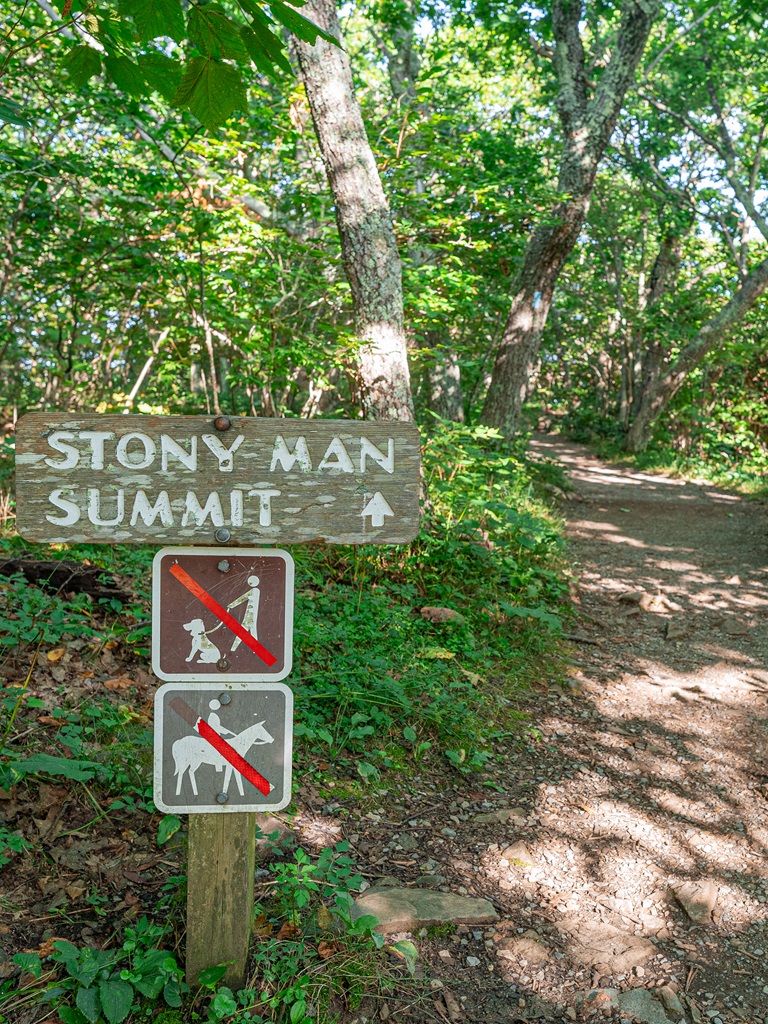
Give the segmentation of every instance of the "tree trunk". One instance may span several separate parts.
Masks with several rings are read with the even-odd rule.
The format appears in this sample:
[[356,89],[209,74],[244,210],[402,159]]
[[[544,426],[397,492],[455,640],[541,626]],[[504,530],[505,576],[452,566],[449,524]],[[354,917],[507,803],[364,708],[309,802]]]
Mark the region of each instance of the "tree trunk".
[[557,104],[563,136],[558,188],[567,197],[556,205],[534,231],[528,243],[513,287],[510,311],[499,346],[490,385],[480,420],[511,437],[517,428],[558,277],[577,240],[587,212],[597,169],[603,156],[650,31],[660,9],[660,0],[622,0],[622,17],[611,55],[591,96],[587,62],[579,27],[583,12],[581,0],[554,0],[552,18],[555,47],[553,56],[557,85]]
[[[319,38],[313,47],[298,39],[294,40],[298,62],[334,203],[344,265],[353,298],[356,331],[362,343],[359,360],[363,410],[369,418],[413,420],[413,412],[403,315],[402,272],[391,216],[354,91],[349,60],[344,50]],[[341,32],[334,0],[309,0],[301,13],[340,40]]]
[[720,344],[728,330],[742,319],[753,305],[768,289],[768,259],[765,259],[748,274],[741,287],[722,309],[699,328],[692,340],[684,347],[665,374],[661,365],[657,375],[645,383],[635,414],[625,439],[625,449],[630,452],[640,452],[647,446],[653,424],[657,418],[667,407],[692,370],[700,364],[707,354]]
[[463,395],[460,370],[457,354],[452,348],[440,346],[438,332],[428,332],[425,341],[434,354],[427,366],[427,373],[429,388],[429,409],[440,417],[458,423],[464,423]]

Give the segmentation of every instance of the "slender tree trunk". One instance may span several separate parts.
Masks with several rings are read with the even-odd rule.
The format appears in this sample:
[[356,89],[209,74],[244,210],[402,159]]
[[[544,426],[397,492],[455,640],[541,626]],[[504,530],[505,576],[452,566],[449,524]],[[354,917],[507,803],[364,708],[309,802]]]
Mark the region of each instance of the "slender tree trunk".
[[[364,411],[369,418],[413,420],[413,411],[403,314],[402,269],[390,212],[355,94],[349,61],[345,51],[318,38],[315,47],[295,38],[297,58],[334,203],[345,270],[352,291],[356,331],[362,342],[359,368]],[[301,13],[341,41],[341,32],[334,0],[309,0]]]
[[429,409],[442,418],[459,423],[464,423],[464,411],[460,369],[456,352],[449,347],[441,346],[438,332],[427,332],[426,343],[433,351],[434,357],[427,366],[427,373],[429,388]]
[[660,371],[656,377],[645,384],[636,412],[625,439],[625,450],[632,452],[642,451],[648,444],[651,428],[657,417],[665,410],[692,370],[700,364],[707,354],[721,344],[727,331],[742,319],[753,305],[768,290],[768,258],[752,270],[743,282],[741,287],[725,305],[699,329],[689,344],[684,347],[666,373]]
[[510,311],[497,353],[492,378],[480,420],[510,436],[516,431],[556,285],[560,273],[577,240],[587,214],[597,169],[607,146],[626,92],[634,80],[635,71],[660,8],[660,0],[622,0],[621,20],[610,58],[591,96],[587,62],[579,27],[583,14],[582,0],[553,0],[552,24],[555,43],[553,58],[558,87],[557,100],[563,139],[558,188],[566,196],[547,214],[531,235],[513,286]]

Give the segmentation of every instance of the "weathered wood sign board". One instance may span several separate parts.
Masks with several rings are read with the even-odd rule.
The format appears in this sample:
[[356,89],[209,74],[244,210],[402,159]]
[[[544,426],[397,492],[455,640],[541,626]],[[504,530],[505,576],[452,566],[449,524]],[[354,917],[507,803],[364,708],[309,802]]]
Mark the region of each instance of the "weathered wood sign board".
[[182,416],[85,415],[29,413],[18,422],[16,438],[17,531],[28,540],[47,542],[178,543],[186,545],[325,542],[334,543],[406,543],[417,535],[420,445],[417,427],[405,423]]

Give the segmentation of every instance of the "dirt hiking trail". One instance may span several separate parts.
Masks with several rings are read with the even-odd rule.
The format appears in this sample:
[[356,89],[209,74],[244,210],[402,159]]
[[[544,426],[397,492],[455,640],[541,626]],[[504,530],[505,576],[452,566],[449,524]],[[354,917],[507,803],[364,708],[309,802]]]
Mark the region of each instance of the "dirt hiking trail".
[[568,522],[577,621],[568,626],[572,650],[571,693],[555,686],[524,701],[536,731],[528,744],[500,751],[491,774],[499,794],[458,785],[438,811],[423,793],[400,797],[406,817],[394,828],[398,810],[366,815],[351,839],[361,855],[389,877],[373,884],[386,897],[386,886],[427,887],[492,902],[498,921],[461,924],[455,932],[411,928],[433,988],[433,1005],[403,1012],[403,1019],[488,1022],[606,1020],[659,1024],[683,1020],[692,1024],[768,1024],[768,523],[764,505],[717,489],[602,463],[586,449],[547,435],[532,441],[533,456],[556,460],[566,466],[574,491],[561,505]]

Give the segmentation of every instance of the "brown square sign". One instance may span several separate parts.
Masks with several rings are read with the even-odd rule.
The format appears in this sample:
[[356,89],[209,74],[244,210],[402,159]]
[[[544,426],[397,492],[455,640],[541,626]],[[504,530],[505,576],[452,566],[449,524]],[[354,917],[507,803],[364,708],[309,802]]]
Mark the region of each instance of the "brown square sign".
[[154,557],[153,570],[152,668],[156,675],[163,680],[193,679],[202,682],[281,680],[290,673],[292,662],[294,562],[289,553],[281,550],[258,548],[164,548]]

